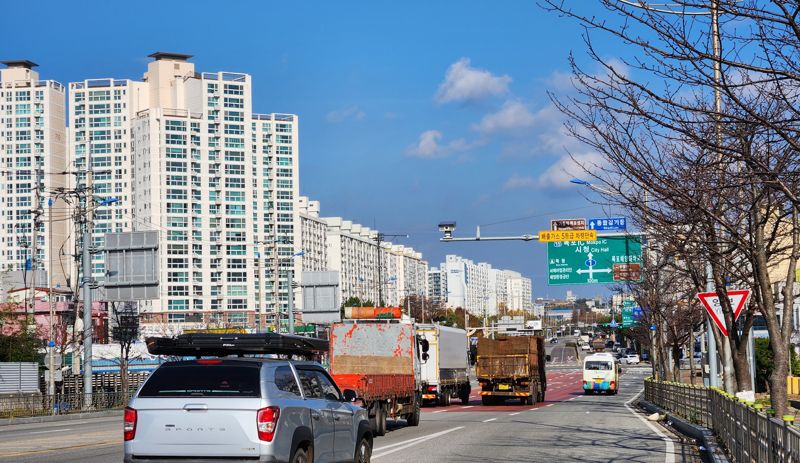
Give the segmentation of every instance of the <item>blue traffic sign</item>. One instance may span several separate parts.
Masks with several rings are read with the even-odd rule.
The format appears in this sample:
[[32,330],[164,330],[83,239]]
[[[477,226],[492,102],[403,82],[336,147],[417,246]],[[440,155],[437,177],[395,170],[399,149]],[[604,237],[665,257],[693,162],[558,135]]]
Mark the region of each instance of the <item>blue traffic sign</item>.
[[656,331],[657,329],[657,328],[656,324],[651,324],[650,326],[650,330],[652,331]]
[[632,314],[634,321],[639,321],[643,316],[643,312],[642,308],[637,306],[632,308]]
[[618,323],[616,322],[617,321],[612,319],[609,325],[612,328],[616,328],[618,327]]
[[626,217],[617,217],[613,218],[590,218],[587,224],[587,229],[591,230],[606,231],[627,231]]

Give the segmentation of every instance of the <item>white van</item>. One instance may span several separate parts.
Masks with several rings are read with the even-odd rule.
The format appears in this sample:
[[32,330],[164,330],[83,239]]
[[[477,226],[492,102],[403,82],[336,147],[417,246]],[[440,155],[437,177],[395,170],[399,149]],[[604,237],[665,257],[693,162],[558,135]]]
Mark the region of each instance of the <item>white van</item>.
[[619,365],[615,358],[609,353],[597,353],[586,356],[583,365],[583,385],[584,393],[588,395],[603,392],[610,394],[617,394],[619,387]]

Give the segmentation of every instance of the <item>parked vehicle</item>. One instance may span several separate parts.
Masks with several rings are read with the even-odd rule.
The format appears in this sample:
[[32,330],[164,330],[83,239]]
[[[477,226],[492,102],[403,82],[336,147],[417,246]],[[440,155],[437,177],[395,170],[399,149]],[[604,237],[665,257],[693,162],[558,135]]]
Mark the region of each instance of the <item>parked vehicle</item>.
[[478,343],[478,354],[476,368],[477,377],[481,387],[481,396],[483,405],[491,405],[500,403],[510,398],[519,398],[524,405],[544,401],[547,385],[545,371],[545,362],[550,357],[545,355],[544,338],[537,336],[515,336],[497,339],[479,338]]
[[639,364],[640,360],[639,355],[635,354],[626,354],[620,359],[620,363],[625,364]]
[[609,394],[617,394],[619,387],[619,367],[618,363],[610,353],[597,353],[588,356],[584,359],[583,366],[583,388],[585,394],[592,394],[602,392]]
[[428,343],[427,359],[424,354],[421,369],[422,393],[423,401],[433,402],[443,406],[449,406],[453,398],[458,398],[464,405],[468,404],[471,390],[469,375],[469,361],[468,338],[465,330],[433,324],[417,325],[417,335]]
[[[159,366],[135,394],[124,411],[124,462],[227,461],[282,461],[295,463],[308,461],[323,462],[348,461],[370,461],[372,446],[372,435],[366,411],[352,403],[357,397],[353,389],[340,392],[333,380],[318,362],[304,360],[228,357],[170,361]],[[148,350],[155,355],[215,357],[250,354],[290,354],[295,356],[312,357],[327,350],[327,341],[266,333],[262,334],[192,334],[169,338],[147,338]]]
[[329,369],[339,388],[356,390],[367,411],[374,436],[383,436],[387,429],[387,419],[405,419],[409,426],[419,425],[422,397],[421,368],[422,356],[427,350],[427,341],[421,342],[417,337],[412,322],[393,319],[373,320],[346,320],[332,325],[330,334]]

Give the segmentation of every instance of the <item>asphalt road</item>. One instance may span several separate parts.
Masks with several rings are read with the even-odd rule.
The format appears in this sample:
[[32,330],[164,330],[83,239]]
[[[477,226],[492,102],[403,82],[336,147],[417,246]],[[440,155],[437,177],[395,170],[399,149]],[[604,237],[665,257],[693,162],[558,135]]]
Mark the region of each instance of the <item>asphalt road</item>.
[[[373,458],[376,462],[412,461],[416,462],[660,462],[684,461],[680,456],[676,459],[672,440],[666,441],[631,407],[625,405],[641,391],[646,368],[627,367],[621,381],[620,395],[614,396],[582,396],[580,369],[563,366],[549,370],[546,402],[526,407],[516,402],[498,406],[483,407],[475,389],[468,405],[455,404],[449,407],[427,407],[423,409],[422,423],[417,427],[406,427],[403,421],[390,422],[390,433],[376,440]],[[104,463],[121,461],[121,416],[68,422],[0,427],[0,462],[71,462]]]

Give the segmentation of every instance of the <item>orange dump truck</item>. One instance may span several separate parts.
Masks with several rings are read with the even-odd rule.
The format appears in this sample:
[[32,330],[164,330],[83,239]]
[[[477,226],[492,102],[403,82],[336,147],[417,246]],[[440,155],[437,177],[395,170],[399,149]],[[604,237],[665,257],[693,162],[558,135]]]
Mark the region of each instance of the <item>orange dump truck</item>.
[[420,368],[422,352],[427,350],[427,342],[418,340],[413,323],[393,319],[375,319],[371,320],[346,320],[332,325],[330,335],[329,370],[340,389],[351,389],[357,392],[368,412],[375,435],[385,435],[387,418],[407,420],[408,425],[417,426],[420,418],[421,394]]
[[516,398],[529,405],[543,401],[547,387],[545,372],[546,357],[543,336],[514,336],[498,339],[479,338],[477,348],[476,375],[481,388],[482,404],[492,405]]

